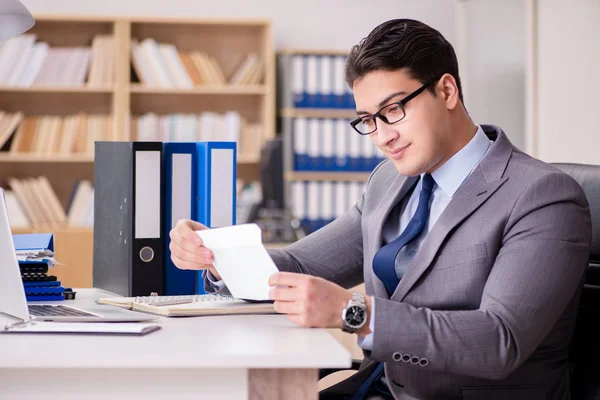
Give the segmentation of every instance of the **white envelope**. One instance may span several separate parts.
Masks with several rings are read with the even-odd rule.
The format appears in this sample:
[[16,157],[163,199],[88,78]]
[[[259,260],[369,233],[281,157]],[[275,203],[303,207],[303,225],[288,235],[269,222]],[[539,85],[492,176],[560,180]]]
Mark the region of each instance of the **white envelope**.
[[214,255],[213,265],[223,280],[233,297],[250,300],[268,300],[270,287],[268,283],[270,276],[279,271],[262,243],[261,229],[255,224],[242,224],[233,226],[199,231],[196,232],[204,242],[204,246],[211,250]]

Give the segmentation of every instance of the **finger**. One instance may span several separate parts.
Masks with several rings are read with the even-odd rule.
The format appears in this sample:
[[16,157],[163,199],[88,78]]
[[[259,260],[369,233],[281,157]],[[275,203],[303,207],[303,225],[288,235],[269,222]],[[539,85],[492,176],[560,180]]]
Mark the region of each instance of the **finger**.
[[197,246],[202,246],[203,243],[201,238],[197,235],[195,231],[207,229],[206,227],[199,223],[195,221],[184,219],[177,221],[176,227],[172,231],[181,241],[186,240],[193,244]]
[[195,237],[199,240],[200,245],[198,245],[198,242],[185,237],[181,236],[181,232],[175,232],[172,238],[171,243],[175,243],[178,247],[191,253],[203,256],[206,259],[213,258],[213,253],[207,247],[202,246],[202,242],[200,238],[194,233]]
[[190,228],[195,231],[202,230],[210,229],[209,228],[202,224],[196,221],[188,219],[189,220],[184,220],[186,221],[186,225],[190,227]]
[[193,243],[194,245],[198,246],[202,246],[203,244],[203,242],[201,238],[196,232],[196,231],[190,229],[190,231],[185,231],[186,235],[186,239]]
[[283,314],[299,314],[300,310],[300,308],[297,302],[277,301],[274,302],[274,307],[277,312]]
[[192,248],[191,251],[187,249],[182,247],[176,242],[172,241],[169,246],[172,253],[173,253],[183,260],[186,261],[198,264],[212,264],[214,261],[211,251],[203,247],[196,248]]
[[269,296],[271,300],[282,301],[294,301],[299,300],[300,293],[296,288],[292,288],[280,286],[272,288],[269,292]]
[[172,253],[171,258],[176,267],[180,269],[195,270],[201,270],[206,269],[210,267],[210,265],[204,264],[200,264],[187,261],[180,258],[176,255]]
[[282,285],[287,286],[296,287],[300,285],[307,277],[306,275],[302,274],[287,272],[278,272],[270,276],[269,285],[272,286]]

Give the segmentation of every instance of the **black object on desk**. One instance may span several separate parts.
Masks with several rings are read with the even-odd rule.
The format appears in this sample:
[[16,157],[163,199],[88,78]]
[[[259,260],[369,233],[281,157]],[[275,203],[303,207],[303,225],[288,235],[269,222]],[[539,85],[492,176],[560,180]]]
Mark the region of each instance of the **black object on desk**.
[[163,144],[159,142],[107,142],[97,141],[95,145],[94,184],[94,215],[93,282],[94,286],[126,297],[137,296],[146,296],[152,292],[163,293],[163,262],[164,258],[163,227],[164,202],[163,189]]

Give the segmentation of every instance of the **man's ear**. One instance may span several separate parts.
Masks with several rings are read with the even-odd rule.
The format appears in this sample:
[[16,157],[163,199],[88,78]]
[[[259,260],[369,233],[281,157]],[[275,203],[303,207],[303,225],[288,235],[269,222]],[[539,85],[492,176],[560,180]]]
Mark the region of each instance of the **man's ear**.
[[440,78],[435,87],[437,95],[441,97],[444,101],[447,108],[451,110],[455,108],[459,101],[459,93],[455,78],[451,74],[447,73]]

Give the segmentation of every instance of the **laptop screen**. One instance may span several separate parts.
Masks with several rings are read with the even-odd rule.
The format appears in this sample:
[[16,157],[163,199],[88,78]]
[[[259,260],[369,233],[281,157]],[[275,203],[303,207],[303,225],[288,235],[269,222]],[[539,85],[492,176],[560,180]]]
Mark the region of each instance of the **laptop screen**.
[[29,320],[29,313],[27,305],[26,298],[12,236],[5,198],[3,189],[0,188],[0,312],[4,313],[23,320]]

